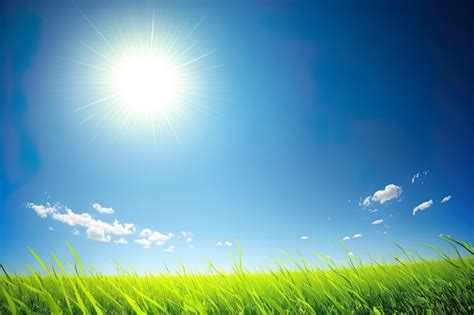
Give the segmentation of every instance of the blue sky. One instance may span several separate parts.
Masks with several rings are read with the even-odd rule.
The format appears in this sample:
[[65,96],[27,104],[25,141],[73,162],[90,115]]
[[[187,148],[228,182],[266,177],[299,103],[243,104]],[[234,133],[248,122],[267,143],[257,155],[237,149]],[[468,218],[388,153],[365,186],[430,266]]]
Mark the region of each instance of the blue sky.
[[[281,250],[300,251],[311,259],[315,250],[341,260],[346,249],[361,257],[387,257],[396,251],[393,241],[431,256],[423,242],[443,246],[437,238],[440,233],[473,242],[474,165],[473,95],[474,77],[472,7],[464,6],[431,5],[410,8],[388,3],[291,3],[250,2],[192,5],[144,2],[139,7],[126,2],[116,6],[82,1],[76,2],[34,4],[29,2],[2,5],[2,74],[0,185],[0,261],[12,270],[24,271],[24,265],[33,262],[28,245],[45,257],[52,251],[65,260],[71,260],[65,241],[72,243],[84,261],[106,272],[114,271],[114,260],[141,271],[160,271],[164,263],[174,267],[181,258],[190,269],[206,270],[208,257],[220,266],[230,266],[229,252],[235,252],[237,241],[242,245],[246,267],[253,269],[271,264],[270,256],[281,257]],[[130,38],[139,38],[149,31],[154,11],[157,35],[170,39],[186,33],[173,48],[179,52],[194,43],[190,57],[206,56],[193,64],[196,95],[182,104],[183,111],[171,117],[174,133],[164,124],[155,140],[146,120],[134,122],[125,132],[119,128],[121,121],[107,116],[108,102],[99,103],[84,111],[76,109],[105,96],[91,81],[97,73],[77,62],[100,66],[104,61],[84,45],[106,52],[103,36],[110,39],[115,32],[128,32]],[[121,238],[129,244],[115,243]],[[413,215],[415,206],[422,208]]]

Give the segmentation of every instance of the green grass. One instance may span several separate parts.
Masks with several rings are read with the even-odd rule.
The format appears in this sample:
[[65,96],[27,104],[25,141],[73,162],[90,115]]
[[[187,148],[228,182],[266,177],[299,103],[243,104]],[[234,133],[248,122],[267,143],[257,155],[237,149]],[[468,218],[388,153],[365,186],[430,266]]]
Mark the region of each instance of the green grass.
[[[407,313],[474,314],[474,250],[470,244],[443,237],[455,250],[454,258],[434,248],[442,257],[437,260],[426,260],[402,250],[403,258],[395,256],[396,263],[374,263],[362,266],[361,261],[349,256],[347,267],[336,267],[330,259],[320,256],[326,267],[313,267],[302,257],[294,258],[288,255],[295,265],[289,267],[275,260],[276,268],[263,272],[250,273],[243,270],[240,249],[238,258],[232,257],[235,270],[230,274],[217,269],[209,262],[212,274],[187,274],[185,268],[179,274],[143,275],[127,272],[119,265],[120,275],[109,276],[93,271],[86,272],[75,251],[70,247],[75,259],[74,273],[67,273],[60,261],[53,255],[54,263],[47,265],[31,248],[30,250],[42,269],[41,274],[30,268],[30,275],[12,275],[3,270],[0,280],[0,314],[40,313],[109,314],[113,313],[206,314],[360,314]],[[467,252],[468,256],[463,256],[460,251]]]

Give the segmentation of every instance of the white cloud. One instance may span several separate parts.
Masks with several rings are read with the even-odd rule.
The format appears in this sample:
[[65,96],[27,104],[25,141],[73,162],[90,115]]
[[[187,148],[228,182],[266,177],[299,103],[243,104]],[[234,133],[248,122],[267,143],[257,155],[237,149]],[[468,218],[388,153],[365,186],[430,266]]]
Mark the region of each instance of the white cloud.
[[377,225],[382,223],[385,221],[383,219],[379,219],[372,222],[373,225]]
[[232,245],[232,243],[228,241],[225,241],[224,244],[224,246],[231,247]]
[[411,182],[413,185],[416,181],[421,180],[423,184],[423,178],[427,176],[429,172],[429,170],[424,170],[426,171],[415,173],[412,177]]
[[415,214],[419,211],[423,211],[429,208],[433,205],[433,200],[431,199],[429,200],[424,202],[416,206],[413,210],[413,215],[417,215]]
[[42,218],[46,218],[49,215],[57,211],[56,208],[56,206],[51,206],[50,203],[46,203],[46,205],[37,205],[32,203],[28,203],[27,206],[28,207],[34,210],[37,214],[39,216]]
[[191,249],[195,248],[195,246],[191,244],[192,245],[190,245],[187,247]]
[[309,238],[309,236],[304,235],[299,237],[301,238],[299,239],[304,240],[308,240]]
[[[77,213],[70,209],[59,204],[52,205],[48,203],[42,205],[40,204],[28,203],[27,206],[35,211],[38,216],[42,218],[50,218],[56,221],[72,226],[77,226],[84,227],[87,238],[93,240],[107,243],[111,241],[113,235],[122,236],[130,235],[136,231],[135,225],[131,223],[121,223],[115,219],[111,224],[94,218],[90,213]],[[146,228],[140,231],[140,238],[135,240],[135,242],[145,248],[150,248],[153,244],[159,246],[166,244],[174,235],[173,233],[163,234],[157,231]],[[102,207],[99,203],[94,203],[93,208],[102,213],[113,213],[113,209]],[[191,244],[193,235],[191,232],[182,232],[182,236],[185,237],[186,244]],[[120,244],[125,244],[129,242],[123,236],[114,242]],[[72,233],[77,236],[81,233],[77,230]]]
[[54,228],[50,226],[47,228],[51,231],[55,230],[54,229]]
[[45,205],[37,205],[29,202],[28,207],[34,210],[41,218],[45,218],[49,217],[56,221],[72,226],[81,226],[86,228],[86,234],[89,239],[104,242],[110,242],[110,234],[119,235],[128,235],[134,233],[135,229],[134,224],[128,223],[121,224],[120,222],[116,220],[111,224],[95,219],[88,213],[76,213],[72,210],[66,207],[64,212],[63,207],[59,204],[52,206],[48,203]]
[[360,233],[356,233],[358,234],[354,234],[352,237],[353,239],[356,238],[361,238],[363,235]]
[[346,236],[341,240],[346,241],[351,239],[351,237],[347,236]]
[[135,239],[135,241],[134,242],[140,245],[144,248],[150,248],[152,244],[152,242],[147,239]]
[[384,189],[376,191],[371,198],[371,200],[375,202],[379,202],[382,204],[393,199],[399,198],[402,192],[402,188],[399,186],[392,184],[388,184],[390,185],[386,185]]
[[216,243],[217,248],[218,247],[222,247],[223,245],[224,244],[220,241]]
[[449,196],[445,196],[442,200],[441,203],[446,203],[453,197],[451,195],[447,195]]
[[372,213],[378,212],[380,210],[377,208],[373,209],[370,209],[369,212]]
[[110,214],[114,213],[114,209],[110,207],[105,207],[103,206],[98,203],[94,203],[92,206],[94,209],[100,213],[105,214]]
[[144,238],[158,246],[162,246],[163,245],[171,239],[174,235],[173,233],[163,234],[157,231],[154,231],[148,228],[146,228],[141,231],[139,235]]
[[110,236],[110,235],[105,234],[104,230],[100,228],[93,226],[94,227],[89,227],[86,231],[87,238],[98,241],[102,242],[106,242],[106,243],[110,242],[111,237]]
[[73,235],[78,236],[80,235],[80,232],[77,230],[76,229],[73,233]]
[[394,184],[388,184],[390,185],[386,185],[384,189],[376,191],[372,196],[369,196],[364,199],[361,205],[364,207],[368,207],[369,206],[374,202],[380,202],[378,203],[383,204],[388,201],[399,198],[400,197],[402,193],[402,189],[401,187]]
[[123,237],[119,238],[118,240],[114,241],[114,243],[119,244],[128,244],[128,241]]
[[166,252],[170,252],[169,253],[175,252],[176,248],[175,246],[171,245],[169,246],[162,251]]

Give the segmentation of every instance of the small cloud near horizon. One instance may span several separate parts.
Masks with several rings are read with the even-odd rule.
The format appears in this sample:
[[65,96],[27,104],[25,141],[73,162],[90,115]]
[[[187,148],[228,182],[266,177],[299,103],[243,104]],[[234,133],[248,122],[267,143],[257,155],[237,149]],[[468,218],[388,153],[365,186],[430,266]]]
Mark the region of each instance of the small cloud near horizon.
[[119,244],[128,244],[128,241],[123,237],[119,238],[118,240],[114,241],[114,243]]
[[[173,233],[163,234],[158,231],[155,231],[148,228],[143,228],[145,229],[142,229],[139,235],[143,239],[145,239],[149,241],[151,247],[151,244],[155,244],[157,246],[161,246],[167,243],[174,235]],[[148,244],[147,242],[143,242],[144,244]]]
[[176,247],[172,245],[171,245],[166,248],[162,250],[165,252],[172,253],[176,251]]
[[147,249],[151,247],[152,243],[152,242],[147,239],[135,239],[135,241],[134,242],[142,246],[142,247]]

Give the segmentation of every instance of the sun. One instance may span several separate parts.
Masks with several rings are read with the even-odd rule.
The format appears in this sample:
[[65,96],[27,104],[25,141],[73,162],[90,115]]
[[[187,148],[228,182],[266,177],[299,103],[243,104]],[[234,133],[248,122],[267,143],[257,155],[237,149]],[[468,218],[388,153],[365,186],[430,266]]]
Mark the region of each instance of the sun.
[[171,28],[169,23],[158,23],[164,19],[157,19],[154,12],[148,19],[142,17],[131,22],[128,14],[125,22],[119,19],[116,24],[111,24],[107,30],[97,26],[81,11],[88,24],[95,32],[95,40],[93,45],[81,41],[81,59],[69,59],[82,70],[74,77],[78,87],[87,89],[82,93],[87,101],[75,110],[79,112],[87,112],[87,118],[82,122],[100,121],[100,126],[115,125],[121,131],[129,133],[134,130],[150,130],[156,145],[157,134],[169,130],[179,143],[180,141],[174,125],[179,118],[188,118],[191,111],[205,113],[207,108],[201,101],[206,80],[204,76],[208,70],[216,68],[208,64],[207,59],[214,51],[209,51],[206,45],[195,36],[196,31],[202,20],[186,29],[182,26],[175,29]]
[[182,90],[184,83],[179,79],[183,79],[183,75],[180,76],[179,69],[170,59],[156,54],[146,53],[122,57],[115,63],[110,72],[110,80],[113,93],[117,95],[118,100],[128,114],[137,115],[154,115],[163,113],[170,109],[178,99],[179,94],[183,92]]

